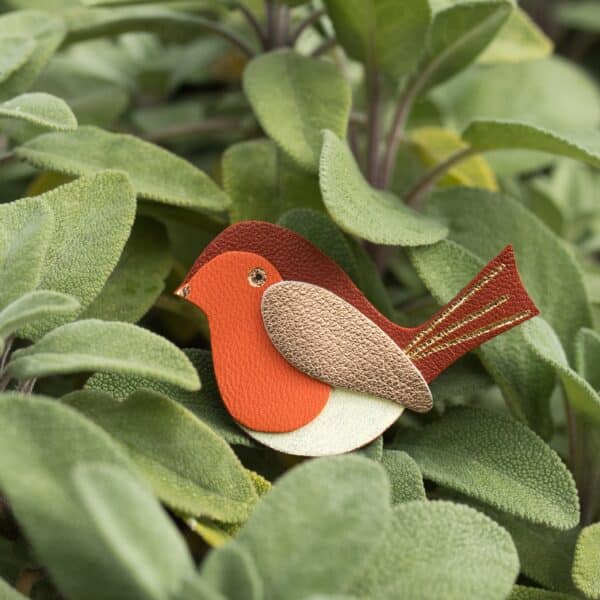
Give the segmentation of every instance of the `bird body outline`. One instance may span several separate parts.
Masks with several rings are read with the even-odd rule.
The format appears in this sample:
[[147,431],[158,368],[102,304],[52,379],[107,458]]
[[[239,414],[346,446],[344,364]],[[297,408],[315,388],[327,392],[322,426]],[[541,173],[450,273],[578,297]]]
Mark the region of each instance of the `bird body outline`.
[[[402,412],[404,406],[418,410],[431,409],[431,395],[427,384],[464,353],[539,313],[520,280],[512,247],[508,246],[447,304],[423,325],[408,329],[387,319],[368,300],[336,263],[297,233],[280,226],[258,221],[246,221],[228,227],[205,248],[176,292],[201,308],[208,317],[217,384],[226,407],[236,422],[262,443],[293,454],[318,455],[350,450],[366,444],[390,426]],[[360,371],[352,377],[352,367],[373,368],[386,380],[387,373],[379,367],[393,364],[400,374],[389,372],[388,382],[401,394],[382,399],[382,388],[373,377],[371,384],[358,385]],[[329,330],[335,325],[338,337],[370,341],[370,356],[346,341],[345,353],[332,360],[337,339]],[[402,393],[403,378],[410,381],[411,394]],[[310,297],[312,305],[305,308],[301,302]],[[345,331],[345,324],[353,325],[358,331]],[[344,414],[344,403],[354,409]]]

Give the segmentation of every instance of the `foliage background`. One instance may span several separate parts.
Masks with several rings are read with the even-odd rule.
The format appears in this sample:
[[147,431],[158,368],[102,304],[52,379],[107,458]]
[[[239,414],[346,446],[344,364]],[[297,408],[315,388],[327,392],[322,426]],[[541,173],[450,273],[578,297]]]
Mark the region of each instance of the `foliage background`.
[[[434,0],[288,0],[284,2],[196,0],[3,0],[0,4],[0,365],[0,598],[101,599],[423,598],[541,600],[600,597],[600,141],[599,55],[600,1]],[[303,461],[257,446],[233,423],[222,406],[211,366],[209,333],[203,314],[171,294],[203,247],[229,223],[247,219],[276,221],[312,240],[341,265],[380,311],[402,324],[419,324],[450,298],[504,245],[513,242],[524,280],[543,316],[483,346],[433,382],[435,409],[426,416],[405,415],[381,439],[348,456]]]

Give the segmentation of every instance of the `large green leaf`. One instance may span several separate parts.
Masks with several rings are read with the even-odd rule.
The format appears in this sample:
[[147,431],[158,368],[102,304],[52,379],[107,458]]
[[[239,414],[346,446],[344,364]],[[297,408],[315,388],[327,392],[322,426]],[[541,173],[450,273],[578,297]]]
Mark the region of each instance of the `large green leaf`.
[[63,131],[77,129],[77,120],[67,103],[61,99],[45,93],[27,93],[0,104],[0,119],[6,123],[13,126],[8,128],[10,134],[19,136],[24,135],[22,128],[14,128],[14,123],[29,125],[27,134],[36,134],[48,130]]
[[184,580],[194,572],[194,564],[183,539],[158,502],[141,483],[124,468],[111,464],[95,464],[83,463],[75,468],[73,475],[75,495],[87,517],[96,528],[94,541],[98,546],[97,553],[105,553],[111,560],[115,580],[128,580],[130,589],[126,596],[125,589],[110,593],[111,597],[161,600],[171,597],[182,588]]
[[509,0],[482,0],[480,1],[467,1],[454,4],[435,13],[428,38],[427,50],[417,78],[419,90],[423,91],[450,78],[473,62],[492,40],[504,24],[514,8]]
[[417,464],[407,453],[389,449],[384,449],[381,462],[388,474],[390,480],[392,491],[392,504],[397,504],[417,500],[427,500],[421,473]]
[[429,3],[425,0],[411,0],[400,2],[393,0],[324,0],[328,13],[333,23],[337,38],[350,57],[363,63],[369,68],[380,70],[396,79],[412,70],[421,56],[425,44],[431,17]]
[[511,63],[543,59],[553,52],[553,41],[546,36],[542,30],[529,16],[524,9],[516,7],[510,16],[491,43],[478,58],[477,63],[484,64]]
[[581,415],[593,420],[596,424],[600,425],[600,396],[596,391],[585,379],[569,366],[569,362],[559,339],[551,326],[543,318],[537,318],[523,327],[525,341],[537,355],[556,371],[561,381],[570,406]]
[[162,225],[153,220],[141,217],[137,219],[119,261],[100,293],[82,315],[83,318],[96,318],[132,322],[137,322],[152,306],[163,290],[166,277],[171,269],[172,262],[166,230]]
[[[568,136],[575,132],[593,132],[600,124],[600,97],[595,82],[574,64],[560,57],[551,57],[544,60],[472,67],[434,92],[434,99],[443,111],[447,121],[458,130],[463,130],[474,120],[512,121],[526,124]],[[517,173],[538,168],[551,162],[552,156],[526,151],[492,153],[487,156],[498,173]]]
[[203,580],[209,583],[214,589],[218,590],[229,600],[262,600],[264,596],[263,585],[252,557],[241,544],[234,542],[212,551],[202,565],[201,574]]
[[354,456],[316,459],[297,467],[282,477],[258,505],[236,539],[252,556],[265,586],[265,598],[304,598],[312,593],[337,593],[346,587],[375,547],[385,526],[389,523],[389,488],[383,468],[371,460]]
[[302,169],[296,164],[271,140],[252,140],[230,146],[223,155],[223,185],[232,202],[230,213],[232,221],[259,220],[275,222],[286,211],[299,207],[318,209],[323,209],[317,176]]
[[0,204],[0,307],[4,307],[27,292],[36,288],[42,276],[46,252],[54,229],[54,214],[50,207],[38,200],[24,200],[15,202]]
[[250,62],[244,73],[244,90],[260,123],[267,134],[304,168],[311,171],[317,171],[322,142],[322,131],[327,128],[340,137],[345,136],[351,105],[351,91],[349,85],[337,67],[330,63],[305,57],[290,51],[276,51],[259,57]]
[[71,296],[57,292],[42,290],[34,290],[23,295],[0,311],[0,346],[1,338],[13,333],[24,326],[38,320],[45,318],[50,315],[74,315],[80,308],[79,302]]
[[199,391],[189,392],[180,387],[160,381],[128,374],[106,373],[98,373],[92,376],[86,383],[86,389],[108,392],[116,399],[125,400],[129,395],[138,390],[145,389],[158,392],[183,405],[221,437],[231,444],[248,446],[252,446],[253,442],[235,422],[228,413],[220,397],[212,363],[210,352],[196,348],[183,350],[196,369],[203,385]]
[[134,393],[123,401],[114,399],[107,394],[85,390],[68,395],[63,401],[79,410],[122,444],[159,497],[172,508],[193,516],[205,516],[225,522],[243,522],[258,499],[249,476],[227,443],[182,406],[160,394],[144,390]]
[[578,589],[582,591],[587,598],[597,599],[600,598],[600,523],[596,523],[583,529],[580,534],[576,545],[572,571],[573,575],[573,579]]
[[375,243],[392,245],[413,246],[432,244],[446,237],[448,230],[444,225],[421,215],[403,204],[401,200],[390,193],[370,187],[360,171],[347,145],[338,138],[333,132],[327,131],[324,136],[324,141],[320,164],[320,183],[324,203],[332,218],[343,230]]
[[371,555],[366,569],[358,572],[351,590],[361,597],[396,600],[429,600],[433,598],[448,600],[505,600],[518,573],[519,565],[516,550],[509,534],[489,518],[466,506],[445,502],[414,501],[394,507],[392,521],[376,551]]
[[[73,295],[84,309],[97,296],[117,262],[130,232],[136,209],[135,196],[126,176],[121,173],[103,172],[60,187],[35,198],[19,200],[11,205],[15,208],[38,204],[50,208],[54,216],[54,233],[50,241],[37,287]],[[52,318],[34,327],[28,327],[21,333],[27,337],[38,337],[50,329],[65,322],[65,318]]]
[[13,376],[20,379],[48,376],[53,374],[100,371],[132,374],[162,380],[190,390],[199,389],[201,383],[193,366],[183,353],[163,337],[131,324],[90,319],[74,322],[53,330],[33,345],[14,351],[7,369]]
[[74,598],[105,599],[108,595],[113,598],[128,598],[127,592],[131,590],[127,578],[123,578],[120,561],[108,556],[98,548],[96,525],[89,519],[76,496],[71,479],[72,472],[76,465],[86,461],[102,462],[133,468],[130,462],[105,432],[72,410],[48,398],[2,394],[0,398],[0,486],[15,516],[39,558],[65,595]]
[[[56,51],[65,36],[65,25],[61,18],[43,12],[23,10],[10,12],[0,17],[0,40],[8,38],[16,46],[9,54],[17,53],[21,56],[9,66],[10,75],[0,83],[0,99],[5,100],[28,90]],[[30,40],[25,51],[21,35]]]
[[587,135],[577,134],[562,134],[524,123],[513,121],[481,121],[472,122],[463,133],[462,138],[476,150],[482,152],[493,150],[504,150],[516,148],[544,152],[587,162],[593,166],[600,167],[600,135],[592,133]]
[[473,408],[456,408],[446,413],[443,418],[419,431],[403,431],[398,437],[396,446],[405,451],[416,461],[425,477],[443,486],[475,498],[511,514],[533,522],[564,529],[573,528],[579,522],[579,506],[577,490],[572,476],[558,455],[528,428],[519,422],[499,413]]
[[55,132],[36,137],[15,150],[18,157],[39,168],[75,176],[87,175],[106,169],[124,170],[129,176],[136,192],[143,197],[167,204],[212,210],[224,210],[228,204],[228,197],[208,176],[185,160],[157,146],[130,135],[107,132],[93,126],[83,126],[72,132]]

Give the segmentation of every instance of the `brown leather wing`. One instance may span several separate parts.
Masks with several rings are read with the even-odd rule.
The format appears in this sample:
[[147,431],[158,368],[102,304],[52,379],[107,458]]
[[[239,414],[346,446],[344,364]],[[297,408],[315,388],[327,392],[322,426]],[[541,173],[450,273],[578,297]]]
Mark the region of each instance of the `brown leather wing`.
[[385,332],[353,306],[335,294],[319,286],[297,281],[283,281],[268,288],[262,297],[262,313],[264,325],[273,344],[288,362],[301,371],[332,386],[364,393],[391,400],[418,412],[426,412],[432,408],[432,395],[422,375],[403,351]]

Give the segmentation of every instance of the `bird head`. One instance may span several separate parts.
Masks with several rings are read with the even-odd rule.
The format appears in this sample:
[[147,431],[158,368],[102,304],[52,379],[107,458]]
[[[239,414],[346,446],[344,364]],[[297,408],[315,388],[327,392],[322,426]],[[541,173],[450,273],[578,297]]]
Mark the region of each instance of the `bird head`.
[[209,260],[178,288],[175,293],[197,306],[210,318],[223,313],[227,316],[228,309],[234,310],[238,319],[247,313],[259,314],[263,294],[273,284],[282,281],[282,277],[274,266],[265,258],[255,253],[240,251],[226,251]]

